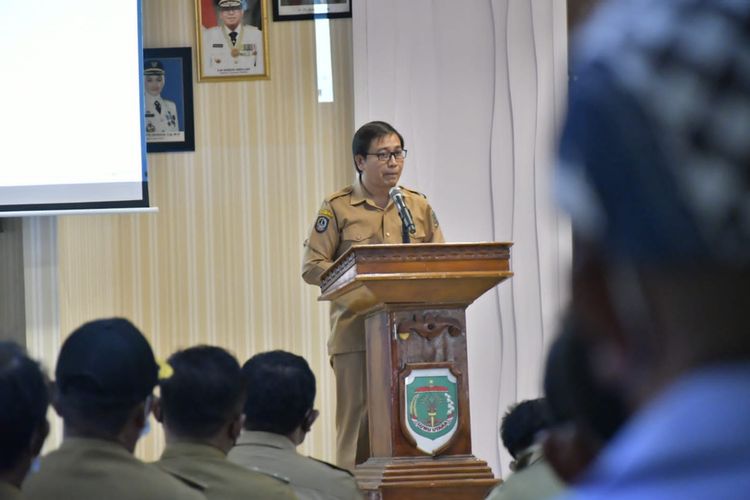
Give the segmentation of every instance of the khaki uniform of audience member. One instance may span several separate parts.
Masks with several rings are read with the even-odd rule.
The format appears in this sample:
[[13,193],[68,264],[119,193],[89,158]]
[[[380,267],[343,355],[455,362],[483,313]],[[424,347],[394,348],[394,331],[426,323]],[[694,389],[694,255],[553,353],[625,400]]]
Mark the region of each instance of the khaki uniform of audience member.
[[510,475],[505,482],[500,484],[491,491],[486,500],[538,500],[554,498],[564,492],[564,485],[557,477],[555,473],[544,458],[541,449],[535,451],[529,459],[529,465],[522,469]]
[[205,485],[204,496],[209,500],[273,499],[292,500],[297,498],[288,484],[277,476],[272,477],[261,472],[253,472],[228,461],[222,451],[209,445],[181,442],[167,445],[159,461],[154,464],[164,471],[186,481]]
[[[353,246],[360,244],[402,243],[402,224],[395,205],[390,200],[383,210],[368,195],[359,181],[326,198],[319,210],[315,225],[304,245],[303,268],[303,278],[307,283],[319,285],[321,275],[331,266],[334,261]],[[366,460],[369,455],[369,439],[367,422],[365,336],[364,318],[338,304],[332,304],[330,310],[332,333],[328,341],[328,349],[336,379],[337,402],[336,413],[337,443],[337,465],[353,470],[355,464]],[[435,214],[424,195],[401,187],[407,205],[411,211],[416,228],[416,234],[411,235],[411,243],[445,242]]]
[[21,491],[13,485],[2,481],[0,481],[0,500],[22,500],[23,498]]
[[229,453],[229,460],[244,467],[270,474],[278,474],[287,477],[298,498],[302,500],[349,500],[362,498],[352,474],[347,471],[326,463],[298,454],[294,445],[287,437],[273,433],[254,431],[243,431],[236,445]]
[[191,484],[192,488],[185,483],[159,470],[152,465],[142,463],[118,443],[96,439],[70,437],[65,439],[61,447],[42,458],[39,471],[30,475],[23,485],[24,498],[35,500],[133,500],[163,500],[168,499],[201,500],[206,498],[199,492],[200,484]]

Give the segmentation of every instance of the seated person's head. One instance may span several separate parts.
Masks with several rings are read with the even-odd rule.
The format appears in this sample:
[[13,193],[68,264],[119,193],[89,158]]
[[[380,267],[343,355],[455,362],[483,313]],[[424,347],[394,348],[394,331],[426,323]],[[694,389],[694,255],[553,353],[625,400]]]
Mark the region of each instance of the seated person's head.
[[211,346],[198,346],[176,352],[167,360],[173,371],[170,376],[160,381],[161,395],[157,416],[166,429],[168,440],[183,440],[204,442],[228,452],[234,444],[241,431],[244,419],[242,410],[245,398],[244,384],[239,364],[233,356],[222,348]]
[[550,424],[549,412],[544,398],[527,400],[511,407],[503,418],[501,426],[501,437],[504,445],[514,459],[510,468],[515,471],[523,469],[527,465],[531,450],[537,442],[537,437],[540,432],[547,429]]
[[18,345],[10,342],[0,342],[0,480],[19,486],[28,471],[33,460],[39,453],[49,430],[46,415],[49,401],[46,379],[37,363],[28,357]]
[[553,343],[547,359],[544,378],[544,388],[552,422],[544,446],[545,456],[562,480],[569,483],[576,481],[597,456],[601,448],[614,436],[624,423],[628,414],[621,391],[600,381],[593,372],[590,346],[581,335],[580,326],[570,316],[557,339]]
[[132,452],[143,428],[146,426],[152,393],[157,381],[158,367],[149,343],[140,331],[126,319],[113,318],[92,321],[83,325],[73,332],[64,342],[57,362],[55,383],[56,391],[54,406],[64,420],[66,437],[87,437],[119,442]]
[[313,409],[316,390],[315,376],[304,358],[285,351],[278,350],[257,354],[246,362],[242,369],[243,376],[247,386],[247,400],[245,404],[246,429],[253,431],[261,431],[288,436],[297,445],[301,443],[318,415],[318,411]]

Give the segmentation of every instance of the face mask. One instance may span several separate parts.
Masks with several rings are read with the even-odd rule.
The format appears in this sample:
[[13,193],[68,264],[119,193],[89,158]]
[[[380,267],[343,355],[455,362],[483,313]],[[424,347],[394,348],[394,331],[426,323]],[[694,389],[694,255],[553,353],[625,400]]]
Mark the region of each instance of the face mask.
[[140,439],[146,436],[150,433],[151,429],[151,420],[150,416],[153,397],[152,396],[148,396],[145,401],[144,410],[145,424],[140,433]]

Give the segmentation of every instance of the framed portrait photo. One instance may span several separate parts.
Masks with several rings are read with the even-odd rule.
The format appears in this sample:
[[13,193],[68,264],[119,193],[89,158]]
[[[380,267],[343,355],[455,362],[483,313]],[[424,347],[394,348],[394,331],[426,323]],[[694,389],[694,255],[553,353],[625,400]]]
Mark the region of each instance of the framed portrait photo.
[[268,25],[265,0],[196,0],[196,35],[198,51],[198,81],[256,80],[254,79],[269,79]]
[[274,21],[306,20],[318,18],[343,18],[352,17],[352,11],[351,0],[272,0],[273,4],[273,17]]
[[144,118],[147,152],[195,151],[193,103],[192,51],[190,47],[178,48],[145,48],[143,56]]

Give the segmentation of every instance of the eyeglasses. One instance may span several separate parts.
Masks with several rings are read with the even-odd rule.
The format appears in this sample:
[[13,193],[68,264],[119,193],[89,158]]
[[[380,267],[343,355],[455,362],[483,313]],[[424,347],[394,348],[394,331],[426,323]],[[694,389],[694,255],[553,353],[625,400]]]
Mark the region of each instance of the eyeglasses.
[[388,162],[392,156],[395,161],[399,162],[403,161],[407,157],[407,152],[406,148],[401,150],[392,152],[366,153],[366,156],[376,156],[379,162]]

